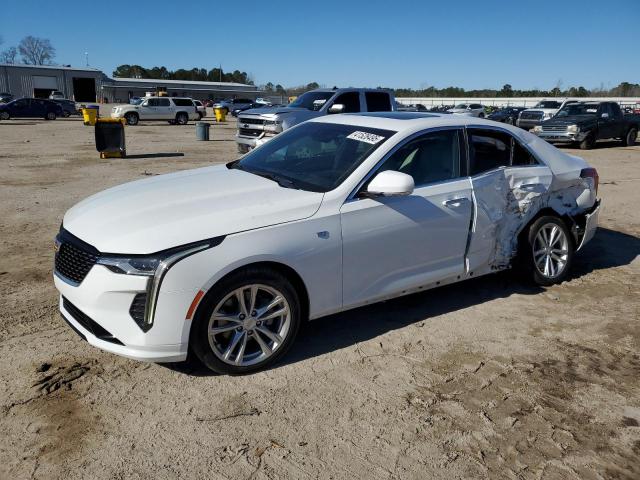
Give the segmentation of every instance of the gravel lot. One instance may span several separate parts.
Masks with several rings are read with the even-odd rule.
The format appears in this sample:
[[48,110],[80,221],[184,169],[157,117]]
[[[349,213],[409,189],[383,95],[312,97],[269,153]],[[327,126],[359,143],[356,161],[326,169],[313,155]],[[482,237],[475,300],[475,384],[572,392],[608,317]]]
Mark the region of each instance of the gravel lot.
[[28,120],[0,121],[0,358],[0,478],[296,478],[436,479],[467,478],[577,479],[640,478],[640,146],[625,148],[612,141],[588,152],[578,152],[599,169],[604,206],[599,233],[577,258],[572,278],[563,284],[545,290],[522,286],[509,273],[490,276],[330,317],[310,324],[282,364],[266,372],[243,377],[216,377],[193,365],[168,366],[140,363],[105,353],[86,344],[60,320],[52,277],[53,240],[64,212],[75,202],[99,190],[141,177],[228,161],[235,157],[234,122],[213,127],[211,142],[196,142],[194,124],[182,127],[150,122],[126,129],[128,159],[100,160],[94,148],[93,130],[75,118],[54,121]]

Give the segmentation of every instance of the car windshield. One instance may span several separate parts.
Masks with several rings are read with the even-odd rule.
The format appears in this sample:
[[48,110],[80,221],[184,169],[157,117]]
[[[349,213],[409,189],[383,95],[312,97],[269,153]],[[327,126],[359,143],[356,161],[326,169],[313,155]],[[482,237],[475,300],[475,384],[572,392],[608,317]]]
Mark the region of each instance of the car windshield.
[[228,168],[235,168],[268,178],[287,188],[292,188],[318,192],[326,192],[336,188],[374,151],[396,132],[391,131],[357,126],[325,123],[308,122],[280,134],[259,148],[252,151],[240,159],[227,164]]
[[562,103],[555,101],[540,101],[535,107],[535,108],[556,109],[560,107]]
[[575,103],[566,105],[558,112],[557,117],[589,114],[593,114],[597,113],[598,104],[584,103]]
[[466,109],[468,106],[468,104],[459,104],[454,107],[457,109]]
[[336,93],[334,92],[307,92],[298,97],[298,98],[288,105],[288,107],[295,108],[304,108],[309,110],[316,111],[320,110],[325,103]]

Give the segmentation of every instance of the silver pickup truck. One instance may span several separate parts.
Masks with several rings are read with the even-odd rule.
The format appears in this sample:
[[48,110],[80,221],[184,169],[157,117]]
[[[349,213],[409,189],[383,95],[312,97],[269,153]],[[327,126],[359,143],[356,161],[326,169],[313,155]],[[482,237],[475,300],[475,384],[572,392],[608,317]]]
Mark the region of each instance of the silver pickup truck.
[[279,133],[291,127],[310,119],[329,114],[388,111],[394,111],[396,103],[393,93],[382,89],[341,88],[339,89],[318,89],[307,92],[285,107],[272,107],[252,109],[241,112],[238,117],[236,140],[238,152],[243,154],[267,141]]

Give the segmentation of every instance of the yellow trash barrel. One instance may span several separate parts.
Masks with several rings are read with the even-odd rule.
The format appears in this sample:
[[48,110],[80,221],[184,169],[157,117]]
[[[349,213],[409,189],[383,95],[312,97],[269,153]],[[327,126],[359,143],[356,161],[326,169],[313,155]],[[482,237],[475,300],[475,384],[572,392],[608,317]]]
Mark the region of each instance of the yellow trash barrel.
[[84,125],[91,126],[95,125],[98,117],[98,109],[91,106],[89,107],[82,108],[82,112],[84,123]]
[[216,122],[225,122],[226,118],[226,110],[223,108],[214,108],[214,115],[215,113]]

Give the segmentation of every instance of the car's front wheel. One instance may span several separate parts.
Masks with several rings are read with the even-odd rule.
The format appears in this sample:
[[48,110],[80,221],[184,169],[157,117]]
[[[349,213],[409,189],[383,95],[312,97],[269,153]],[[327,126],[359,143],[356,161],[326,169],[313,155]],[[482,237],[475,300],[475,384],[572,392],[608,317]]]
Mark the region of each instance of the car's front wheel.
[[55,112],[47,112],[47,113],[45,117],[46,120],[55,120],[57,117]]
[[531,224],[519,253],[527,276],[535,283],[542,286],[548,286],[562,282],[568,274],[573,260],[574,250],[574,244],[569,230],[564,221],[557,217],[544,215]]
[[584,150],[588,150],[593,148],[595,145],[596,141],[594,132],[590,132],[585,139],[581,141],[579,145],[580,149]]
[[139,116],[135,113],[127,113],[124,118],[127,124],[128,125],[133,126],[137,125],[139,121]]
[[0,120],[9,120],[10,118],[10,114],[8,112],[4,111],[5,112],[0,112]]
[[300,326],[302,313],[299,296],[296,290],[286,277],[277,271],[264,268],[247,268],[230,275],[213,287],[197,311],[191,331],[190,344],[197,357],[212,371],[223,374],[244,374],[263,369],[277,361],[290,347],[294,341]]

